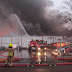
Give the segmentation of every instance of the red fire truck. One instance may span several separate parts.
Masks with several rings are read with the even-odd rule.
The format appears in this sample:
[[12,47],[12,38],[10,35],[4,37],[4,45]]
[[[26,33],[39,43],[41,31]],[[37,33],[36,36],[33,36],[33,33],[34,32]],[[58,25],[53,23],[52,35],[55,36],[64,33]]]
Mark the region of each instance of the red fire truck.
[[29,47],[29,51],[33,51],[31,50],[36,51],[43,49],[46,49],[47,41],[41,40],[38,40],[34,41],[30,41]]

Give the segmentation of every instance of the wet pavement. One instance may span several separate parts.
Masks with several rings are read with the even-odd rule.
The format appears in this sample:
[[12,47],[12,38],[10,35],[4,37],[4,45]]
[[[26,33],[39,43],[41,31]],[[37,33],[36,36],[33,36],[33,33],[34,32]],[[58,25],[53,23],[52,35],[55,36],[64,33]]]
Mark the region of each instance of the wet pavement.
[[[41,50],[37,52],[35,51],[30,52],[27,50],[22,50],[21,52],[20,50],[19,56],[22,58],[20,62],[19,60],[18,63],[26,63],[30,64],[28,63],[33,64],[48,64],[52,62],[56,63],[55,62],[55,58],[54,60],[51,55],[51,51],[48,50],[48,51]],[[18,54],[16,50],[15,53],[16,58]]]
[[[19,54],[18,56],[18,50],[16,48],[14,55],[16,57],[22,58],[21,59],[21,60],[13,62],[13,64],[51,64],[62,63],[66,63],[67,62],[68,64],[68,61],[62,60],[60,60],[53,58],[52,54],[52,50],[41,50],[36,52],[36,51],[29,52],[27,49],[20,49]],[[2,55],[6,55],[7,56],[7,52],[3,53],[2,54]],[[0,58],[6,58],[6,57],[0,56]],[[72,61],[72,60],[70,61],[71,63]]]
[[24,66],[18,67],[0,67],[0,71],[3,72],[72,72],[72,65],[61,65],[57,66],[41,66],[29,67]]

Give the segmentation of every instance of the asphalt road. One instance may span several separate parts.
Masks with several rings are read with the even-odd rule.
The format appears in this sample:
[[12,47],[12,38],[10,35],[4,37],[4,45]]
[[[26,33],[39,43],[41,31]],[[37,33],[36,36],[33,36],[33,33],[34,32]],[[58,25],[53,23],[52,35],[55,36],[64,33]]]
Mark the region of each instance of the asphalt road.
[[[58,65],[56,66],[38,66],[30,67],[22,66],[18,67],[20,66],[17,67],[13,66],[15,67],[11,66],[13,67],[0,67],[0,72],[72,72],[72,65]],[[26,62],[31,63],[35,62],[33,63],[39,63],[39,62],[43,64],[45,64],[45,62],[48,63],[53,62],[56,60],[52,58],[51,53],[50,51],[45,51],[39,52],[42,54],[39,56],[37,56],[38,52],[36,53],[37,52],[32,52],[29,54],[30,53],[26,50],[22,50],[22,52],[21,51],[20,54],[20,58],[21,56],[22,58],[22,60],[21,61],[13,62],[14,64],[17,63],[22,63],[23,65],[23,61],[25,64]],[[18,55],[16,54],[18,54],[16,50],[15,53],[16,58]],[[21,55],[21,53],[22,53],[22,56]],[[63,61],[58,61],[61,62]],[[7,55],[6,53],[5,55]],[[37,58],[36,59],[36,57],[37,57]],[[57,61],[56,62],[57,64]]]
[[[28,63],[35,64],[44,64],[55,63],[53,64],[58,63],[66,63],[68,61],[54,59],[51,55],[51,51],[49,50],[43,51],[45,50],[41,50],[38,52],[33,51],[29,53],[28,50],[26,50],[22,49],[21,51],[20,49],[19,56],[21,58],[23,58],[19,61],[13,62],[15,65],[15,63],[18,64],[27,64],[25,63],[30,64]],[[15,52],[14,56],[17,57],[18,57],[18,53],[16,49]],[[2,55],[4,55],[8,56],[7,55],[7,52]]]
[[21,66],[23,67],[0,67],[0,72],[72,72],[72,65],[60,65],[56,66],[50,66],[52,67],[48,66],[41,66],[29,67]]

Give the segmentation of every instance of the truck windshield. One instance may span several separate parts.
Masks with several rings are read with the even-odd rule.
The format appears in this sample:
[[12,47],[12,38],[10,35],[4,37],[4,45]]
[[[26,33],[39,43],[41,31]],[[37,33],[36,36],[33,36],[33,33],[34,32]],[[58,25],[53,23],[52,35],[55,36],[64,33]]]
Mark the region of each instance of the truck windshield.
[[46,41],[37,41],[37,44],[46,44]]

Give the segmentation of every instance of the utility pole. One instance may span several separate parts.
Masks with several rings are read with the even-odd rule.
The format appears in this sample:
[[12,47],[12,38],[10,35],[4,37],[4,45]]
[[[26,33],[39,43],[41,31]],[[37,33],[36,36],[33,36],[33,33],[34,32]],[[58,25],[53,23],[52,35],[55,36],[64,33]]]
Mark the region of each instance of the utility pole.
[[[59,51],[60,57],[62,55],[61,50],[61,40],[64,40],[60,38],[59,40],[58,38],[60,45],[60,53]],[[57,42],[57,52],[58,50],[58,40]]]

